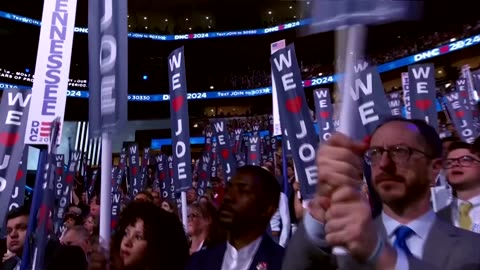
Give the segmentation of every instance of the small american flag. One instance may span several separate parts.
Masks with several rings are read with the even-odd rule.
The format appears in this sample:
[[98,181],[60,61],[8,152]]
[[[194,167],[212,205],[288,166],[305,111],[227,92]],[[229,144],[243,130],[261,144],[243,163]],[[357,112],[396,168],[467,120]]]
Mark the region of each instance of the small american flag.
[[271,44],[271,49],[272,51],[277,50],[281,48],[284,48],[285,46],[285,40],[282,40],[275,42]]

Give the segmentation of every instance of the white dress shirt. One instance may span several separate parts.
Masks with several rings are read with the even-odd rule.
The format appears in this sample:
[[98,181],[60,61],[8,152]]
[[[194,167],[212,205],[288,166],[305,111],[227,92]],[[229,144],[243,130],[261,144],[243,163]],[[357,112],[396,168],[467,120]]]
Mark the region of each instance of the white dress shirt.
[[[412,254],[417,258],[421,259],[423,255],[423,248],[428,235],[436,217],[434,212],[431,210],[417,219],[407,224],[402,224],[382,212],[382,216],[381,216],[387,235],[389,243],[393,244],[395,241],[395,230],[400,226],[405,225],[412,229],[414,233],[406,242]],[[304,219],[304,224],[307,235],[313,243],[322,248],[327,248],[329,246],[325,239],[324,225],[315,220],[307,210]],[[409,268],[407,256],[401,249],[397,249],[397,258],[395,270],[408,270]]]
[[[413,256],[422,259],[423,255],[424,245],[429,233],[432,226],[435,221],[436,217],[435,213],[431,210],[425,214],[413,221],[407,224],[402,224],[387,215],[383,211],[381,217],[387,233],[388,241],[392,244],[396,241],[395,232],[397,228],[403,225],[407,226],[415,232],[406,240],[406,243]],[[397,260],[396,269],[398,270],[402,269],[409,270],[408,261],[404,252],[400,252]],[[399,251],[397,248],[397,252]]]
[[[467,201],[474,205],[469,213],[472,223],[472,228],[470,228],[471,231],[476,233],[480,233],[480,195],[474,197]],[[466,203],[466,201],[461,200],[457,198],[455,198],[453,203],[452,204],[452,219],[455,226],[460,228],[459,220],[460,218],[459,208],[462,203]]]
[[276,212],[273,216],[270,222],[271,230],[278,232],[280,231],[279,244],[280,246],[285,247],[288,240],[290,229],[290,216],[288,203],[288,199],[285,194],[281,192],[280,195],[279,206]]
[[232,246],[228,241],[227,246],[224,256],[221,270],[247,270],[249,269],[254,257],[257,252],[261,242],[262,236],[254,241],[248,245],[238,250]]

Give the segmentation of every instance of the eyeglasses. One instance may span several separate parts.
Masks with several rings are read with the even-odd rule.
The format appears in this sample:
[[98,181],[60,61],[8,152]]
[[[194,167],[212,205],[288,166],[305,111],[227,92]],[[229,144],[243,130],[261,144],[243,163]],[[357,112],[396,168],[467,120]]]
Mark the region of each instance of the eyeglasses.
[[457,163],[459,167],[471,167],[476,163],[480,163],[480,160],[474,158],[470,156],[462,156],[458,158],[448,159],[446,159],[443,164],[444,168],[448,169],[454,167]]
[[422,154],[428,158],[432,158],[431,156],[424,152],[420,150],[406,146],[398,145],[387,148],[378,147],[367,150],[364,156],[365,160],[368,165],[375,165],[381,162],[384,152],[387,152],[388,156],[393,162],[397,163],[402,163],[408,161],[411,156],[415,151]]

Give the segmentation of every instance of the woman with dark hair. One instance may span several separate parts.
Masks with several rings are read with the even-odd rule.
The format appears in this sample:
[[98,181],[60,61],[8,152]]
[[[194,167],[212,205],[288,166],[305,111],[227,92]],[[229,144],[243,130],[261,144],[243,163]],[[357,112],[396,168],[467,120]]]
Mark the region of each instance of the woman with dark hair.
[[[116,231],[111,240],[110,253],[110,270],[184,270],[187,261],[189,257],[188,247],[188,243],[184,229],[177,216],[167,212],[159,208],[152,203],[140,201],[132,201],[124,210],[121,214],[119,222]],[[97,253],[92,258],[89,270],[106,270],[106,262],[105,258]]]
[[214,246],[225,241],[225,238],[218,226],[218,214],[216,209],[209,203],[198,203],[196,202],[189,205],[188,213],[187,234],[190,238],[190,255],[205,248]]

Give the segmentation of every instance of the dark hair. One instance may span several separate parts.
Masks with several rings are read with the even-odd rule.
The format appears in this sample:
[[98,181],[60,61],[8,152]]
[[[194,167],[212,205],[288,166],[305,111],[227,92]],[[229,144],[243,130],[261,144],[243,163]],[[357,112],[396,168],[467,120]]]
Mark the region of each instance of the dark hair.
[[455,137],[453,136],[449,136],[441,139],[442,143],[449,142],[455,142],[459,140]]
[[247,174],[262,180],[258,181],[262,193],[264,198],[265,198],[269,205],[278,206],[281,189],[280,185],[274,175],[265,169],[259,166],[247,165],[237,169],[236,174]]
[[144,195],[146,196],[148,201],[152,202],[153,200],[153,195],[152,197],[151,193],[145,191],[141,191],[139,192],[138,192],[134,199],[139,195]]
[[210,182],[211,182],[214,183],[212,182],[220,183],[221,181],[221,179],[220,178],[215,176],[216,177],[212,177],[210,180]]
[[68,219],[72,219],[74,222],[74,226],[79,225],[83,225],[84,220],[82,216],[75,213],[67,213],[64,218],[64,222],[66,222]]
[[[125,208],[121,214],[116,232],[112,237],[111,248],[113,262],[118,262],[121,242],[125,234],[125,229],[130,225],[134,225],[138,220],[142,220],[144,224],[144,236],[147,243],[147,249],[142,260],[144,269],[157,269],[184,270],[187,261],[189,256],[189,247],[185,232],[179,219],[176,215],[169,213],[149,202],[137,201],[133,201]],[[121,267],[114,269],[121,269]]]
[[475,150],[474,145],[461,141],[455,141],[457,142],[453,142],[448,148],[448,153],[458,149],[464,149],[469,150],[470,153],[475,154],[479,154],[478,149],[476,149]]
[[418,130],[420,135],[423,139],[425,143],[426,147],[427,154],[428,154],[433,158],[441,158],[443,149],[442,142],[436,130],[426,122],[424,120],[414,119],[408,119],[396,116],[394,116],[386,119],[376,128],[372,135],[380,128],[386,124],[392,122],[402,122],[409,123],[415,126]]
[[7,221],[21,216],[29,216],[30,214],[30,206],[25,204],[17,208],[15,208],[10,211],[7,216]]

